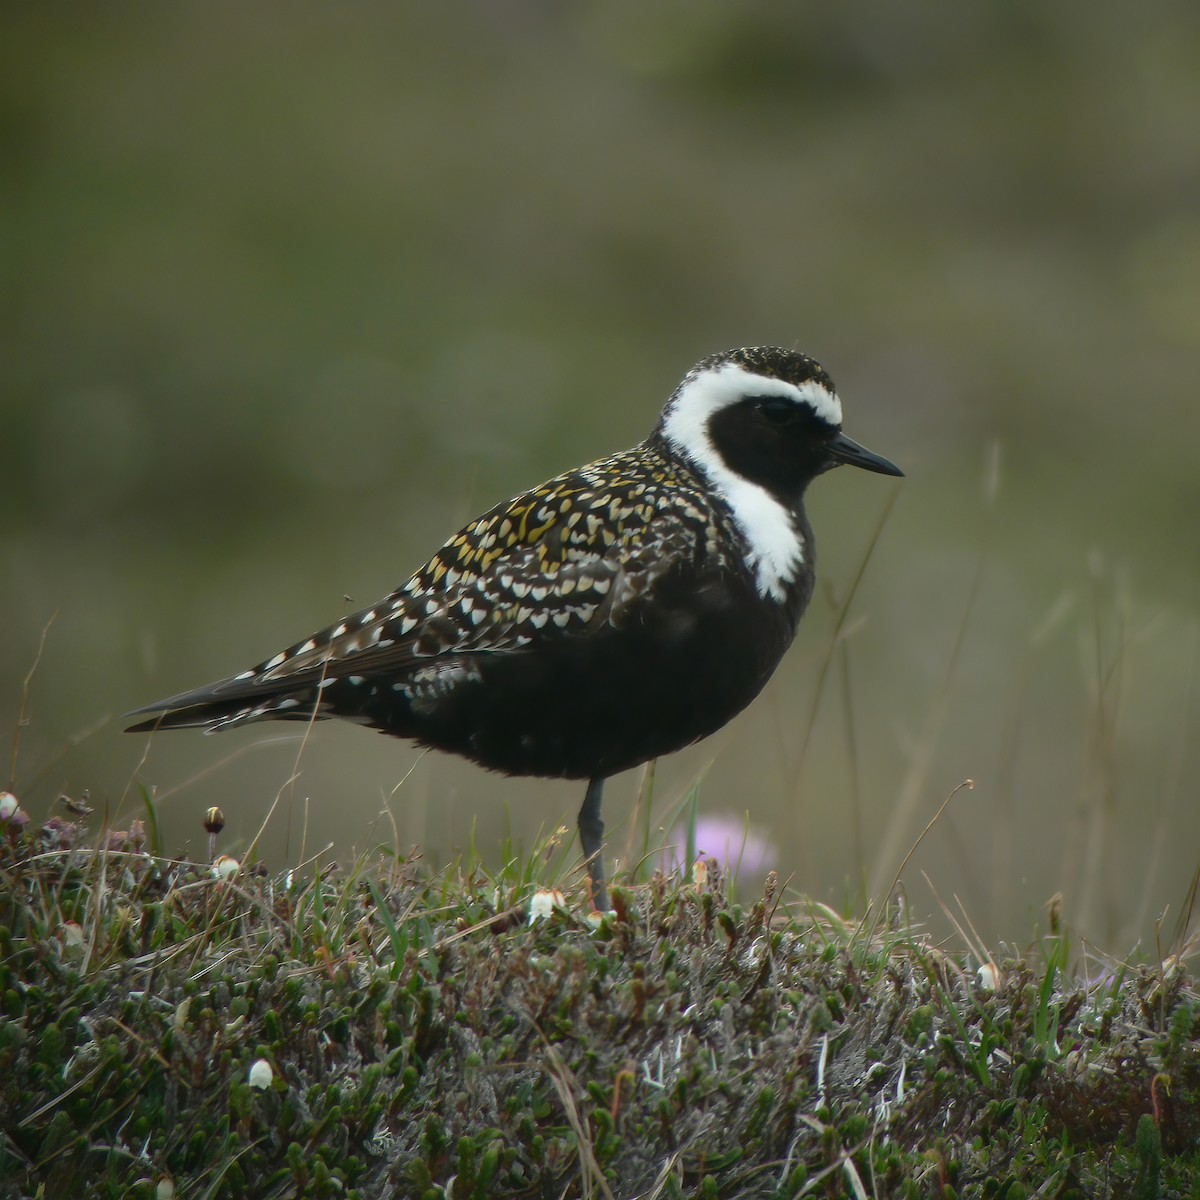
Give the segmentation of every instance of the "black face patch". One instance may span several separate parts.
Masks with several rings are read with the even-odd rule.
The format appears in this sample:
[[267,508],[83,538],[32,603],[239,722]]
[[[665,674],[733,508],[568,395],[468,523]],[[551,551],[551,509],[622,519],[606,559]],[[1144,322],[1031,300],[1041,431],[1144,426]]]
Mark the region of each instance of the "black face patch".
[[745,399],[720,410],[710,418],[708,429],[714,447],[726,465],[740,476],[764,487],[783,502],[790,503],[802,494],[809,481],[825,467],[828,456],[825,447],[838,428],[823,420],[807,403],[778,395],[764,395]]

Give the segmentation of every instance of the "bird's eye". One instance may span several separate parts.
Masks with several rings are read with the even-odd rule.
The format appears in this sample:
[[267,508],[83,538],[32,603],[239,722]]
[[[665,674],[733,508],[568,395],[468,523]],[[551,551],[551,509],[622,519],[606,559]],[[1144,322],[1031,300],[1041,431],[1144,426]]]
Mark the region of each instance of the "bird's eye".
[[755,403],[757,411],[771,423],[777,425],[785,425],[794,422],[799,415],[799,407],[793,400],[780,396],[767,396],[757,399]]

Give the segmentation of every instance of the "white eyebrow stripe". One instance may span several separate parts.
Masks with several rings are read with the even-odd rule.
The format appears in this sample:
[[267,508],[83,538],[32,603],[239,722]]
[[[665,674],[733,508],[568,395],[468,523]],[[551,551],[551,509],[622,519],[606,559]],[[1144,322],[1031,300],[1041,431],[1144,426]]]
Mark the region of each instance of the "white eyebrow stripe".
[[732,361],[718,367],[705,369],[685,378],[670,401],[663,425],[664,433],[684,447],[689,445],[689,434],[697,425],[706,427],[708,419],[719,410],[749,397],[770,395],[784,397],[807,405],[822,420],[838,428],[842,423],[842,409],[839,397],[815,379],[798,384],[749,371]]

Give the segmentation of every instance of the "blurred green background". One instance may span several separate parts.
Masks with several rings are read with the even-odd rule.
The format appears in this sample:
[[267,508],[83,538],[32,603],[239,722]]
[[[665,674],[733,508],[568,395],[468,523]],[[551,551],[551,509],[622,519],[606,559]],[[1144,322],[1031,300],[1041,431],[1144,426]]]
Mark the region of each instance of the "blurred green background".
[[[839,382],[849,432],[908,471],[853,603],[801,764],[798,760],[838,613],[897,485],[856,471],[835,472],[810,493],[822,581],[798,642],[759,703],[711,741],[659,764],[656,823],[703,771],[703,811],[753,815],[795,888],[840,905],[865,881],[877,896],[945,794],[971,776],[906,873],[917,914],[956,894],[983,934],[1024,941],[1058,889],[1067,922],[1110,951],[1171,928],[1200,854],[1197,729],[1200,475],[1200,10],[1193,4],[743,4],[617,3],[6,5],[0,15],[0,235],[3,250],[0,733],[10,740],[42,629],[56,613],[30,693],[14,786],[35,815],[83,788],[121,824],[139,810],[135,779],[158,789],[170,849],[203,853],[202,809],[223,804],[230,851],[248,842],[282,788],[262,849],[274,867],[333,843],[337,857],[394,838],[443,863],[470,843],[497,866],[506,829],[524,844],[575,815],[579,784],[494,778],[467,764],[332,722],[316,727],[302,753],[293,727],[264,725],[225,736],[124,736],[120,712],[238,670],[398,585],[464,520],[507,494],[645,436],[678,376],[703,354],[738,344],[785,343],[815,354]],[[605,807],[618,853],[624,848],[638,777],[612,782]]]

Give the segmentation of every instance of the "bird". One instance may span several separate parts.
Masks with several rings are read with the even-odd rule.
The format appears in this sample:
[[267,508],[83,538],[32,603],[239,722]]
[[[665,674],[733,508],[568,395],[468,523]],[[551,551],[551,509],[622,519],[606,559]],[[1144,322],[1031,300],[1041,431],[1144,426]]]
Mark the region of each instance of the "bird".
[[448,539],[405,583],[376,604],[339,620],[238,674],[131,711],[130,733],[196,727],[212,733],[261,721],[339,718],[460,756],[503,774],[587,780],[577,824],[593,912],[609,911],[601,804],[606,779],[703,739],[726,724],[759,694],[791,644],[814,587],[814,540],[803,500],[813,479],[841,464],[895,477],[904,472],[843,433],[841,402],[831,377],[815,359],[789,348],[748,347],[711,354],[692,367],[670,395],[650,436],[634,447],[570,470],[491,508]]

